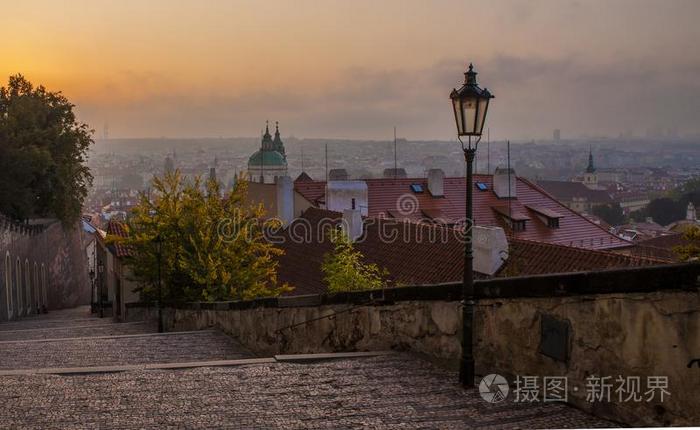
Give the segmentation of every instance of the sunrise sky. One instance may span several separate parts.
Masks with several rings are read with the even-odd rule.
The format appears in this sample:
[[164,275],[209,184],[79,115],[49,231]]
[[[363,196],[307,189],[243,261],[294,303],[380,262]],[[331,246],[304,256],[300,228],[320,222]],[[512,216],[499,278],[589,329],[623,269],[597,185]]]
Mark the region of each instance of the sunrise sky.
[[213,1],[133,0],[111,1],[2,1],[0,20],[0,76],[4,85],[8,75],[19,73],[54,90],[62,90],[76,105],[80,118],[99,131],[109,121],[110,137],[256,136],[266,119],[281,121],[285,136],[389,139],[394,125],[409,139],[451,139],[455,131],[448,98],[451,88],[460,84],[465,66],[473,60],[481,83],[495,94],[488,122],[493,138],[525,139],[551,136],[552,129],[561,127],[563,136],[617,135],[629,131],[642,135],[649,129],[669,128],[683,134],[700,132],[700,0],[490,1],[307,1],[301,0]]

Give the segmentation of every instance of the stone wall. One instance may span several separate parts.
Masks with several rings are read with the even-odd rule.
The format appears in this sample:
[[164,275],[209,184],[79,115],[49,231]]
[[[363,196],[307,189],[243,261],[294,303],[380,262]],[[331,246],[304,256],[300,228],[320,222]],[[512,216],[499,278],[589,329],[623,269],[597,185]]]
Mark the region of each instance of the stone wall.
[[0,217],[0,321],[17,318],[44,310],[56,309],[90,303],[90,292],[86,266],[87,265],[80,228],[64,229],[60,222],[53,220],[44,220],[39,224],[28,225],[15,223]]
[[[568,380],[568,401],[603,418],[636,425],[688,425],[700,422],[697,394],[700,389],[700,361],[693,365],[693,360],[700,359],[700,298],[698,292],[699,265],[667,266],[588,273],[478,281],[474,337],[477,374],[502,373],[512,385],[516,376],[538,376],[541,385],[543,376],[566,376]],[[460,356],[461,312],[458,285],[411,287],[372,292],[257,300],[249,302],[196,303],[165,309],[164,316],[166,329],[172,331],[217,327],[230,334],[250,349],[265,357],[274,354],[398,349],[420,353],[454,366]],[[586,399],[586,382],[590,375],[617,377],[641,377],[643,389],[648,376],[667,376],[669,396],[662,402],[616,402],[613,388],[610,402],[589,403]],[[562,356],[555,359],[545,354],[542,335],[544,320],[559,322],[568,332],[565,338],[559,338]],[[153,318],[155,309],[136,305],[127,308],[127,320]]]
[[[541,386],[544,376],[566,376],[569,388],[568,398],[571,403],[598,416],[638,426],[654,425],[688,425],[700,423],[700,405],[697,395],[700,391],[700,361],[693,367],[690,362],[700,358],[700,296],[697,291],[667,291],[652,293],[608,294],[559,298],[493,299],[480,300],[476,313],[477,331],[474,348],[477,358],[477,373],[483,375],[492,373],[503,374],[510,382],[517,376],[537,375]],[[653,402],[618,401],[620,393],[614,392],[621,385],[616,379],[620,377],[640,377],[640,393],[643,397],[647,389],[647,376],[667,376],[669,396],[661,403],[658,394]],[[543,318],[549,317],[561,322],[569,327],[565,358],[551,358],[542,352]],[[587,400],[587,378],[592,377],[609,377],[611,402],[591,402]]]

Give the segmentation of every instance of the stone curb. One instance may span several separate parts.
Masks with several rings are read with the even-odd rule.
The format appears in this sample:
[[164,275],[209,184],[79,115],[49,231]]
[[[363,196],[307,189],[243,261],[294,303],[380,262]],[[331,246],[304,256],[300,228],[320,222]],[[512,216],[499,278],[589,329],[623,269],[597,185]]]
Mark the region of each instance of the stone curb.
[[70,341],[90,339],[115,339],[126,338],[151,337],[177,335],[188,335],[218,332],[215,330],[197,330],[195,331],[183,331],[175,332],[153,333],[119,335],[91,336],[83,337],[61,338],[40,339],[26,340],[22,340],[0,341],[0,344],[19,343],[40,343],[60,341]]
[[381,356],[394,354],[394,351],[370,351],[366,352],[351,352],[329,353],[307,354],[281,355],[275,355],[274,359],[279,362],[286,362],[299,363],[323,361],[340,359],[359,358]]
[[360,358],[390,355],[394,351],[377,351],[375,352],[359,352],[281,355],[277,355],[271,358],[260,358],[190,362],[162,363],[104,366],[60,368],[19,369],[15,370],[0,370],[0,377],[5,376],[60,375],[79,375],[113,373],[130,371],[183,369],[207,367],[231,367],[245,365],[280,363],[311,363],[330,360]]
[[[7,333],[23,333],[37,331],[57,330],[70,329],[94,328],[109,327],[114,327],[116,323],[107,323],[103,324],[94,325],[70,326],[60,326],[46,327],[25,329],[9,330],[0,330],[0,335]],[[131,322],[118,323],[118,326],[128,325],[145,324],[153,324],[148,321],[135,321]]]

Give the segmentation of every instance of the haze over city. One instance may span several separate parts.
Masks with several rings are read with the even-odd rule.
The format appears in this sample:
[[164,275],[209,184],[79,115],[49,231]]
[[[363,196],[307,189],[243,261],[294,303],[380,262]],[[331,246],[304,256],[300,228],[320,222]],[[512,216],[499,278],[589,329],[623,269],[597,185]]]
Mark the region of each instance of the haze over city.
[[110,138],[256,136],[267,119],[284,121],[284,134],[316,138],[389,139],[394,125],[406,139],[454,139],[454,125],[449,106],[449,90],[462,84],[462,70],[473,60],[482,85],[493,89],[496,98],[488,115],[492,139],[525,139],[550,137],[553,129],[562,129],[565,136],[604,136],[660,134],[685,136],[700,134],[700,58],[698,54],[700,2],[690,0],[648,1],[386,1],[207,2],[154,0],[147,2],[68,1],[27,1],[5,3],[0,21],[1,76],[20,73],[52,90],[61,90],[75,105],[79,119],[99,130],[108,122]]

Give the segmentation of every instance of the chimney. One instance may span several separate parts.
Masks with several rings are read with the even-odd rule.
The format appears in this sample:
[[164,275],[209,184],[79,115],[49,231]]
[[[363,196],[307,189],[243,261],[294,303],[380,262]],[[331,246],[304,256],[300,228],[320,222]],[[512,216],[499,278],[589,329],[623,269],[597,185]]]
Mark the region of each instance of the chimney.
[[355,208],[359,210],[362,216],[368,216],[368,190],[366,182],[362,181],[328,181],[326,187],[325,203],[327,210],[338,212],[342,212],[346,209],[352,209],[354,200]]
[[508,168],[496,167],[493,177],[493,188],[494,192],[498,198],[517,198],[516,185],[516,176],[514,168]]
[[494,227],[474,226],[473,229],[474,236],[473,240],[474,258],[474,271],[490,276],[496,273],[508,258],[508,244],[504,230],[500,227]]
[[294,201],[293,180],[288,176],[284,176],[277,178],[276,187],[276,199],[277,217],[285,227],[290,223],[291,223],[294,217]]
[[428,189],[430,193],[433,197],[444,197],[444,177],[445,175],[443,169],[430,169],[428,172]]
[[693,203],[689,201],[687,208],[687,210],[686,219],[692,221],[696,221],[697,217],[696,209]]
[[345,209],[343,212],[342,227],[343,231],[351,242],[353,242],[363,234],[363,222],[361,212],[359,209]]

